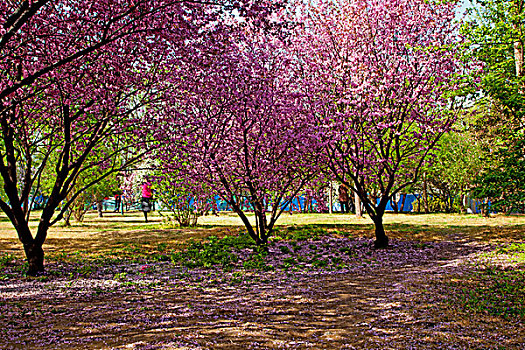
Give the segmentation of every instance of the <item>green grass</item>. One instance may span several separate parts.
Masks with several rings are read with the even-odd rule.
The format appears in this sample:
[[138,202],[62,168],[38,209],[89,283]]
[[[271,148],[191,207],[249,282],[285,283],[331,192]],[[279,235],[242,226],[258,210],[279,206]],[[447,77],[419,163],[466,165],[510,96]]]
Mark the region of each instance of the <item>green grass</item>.
[[497,253],[501,253],[505,254],[510,255],[510,259],[512,262],[519,263],[525,263],[525,243],[512,243],[512,244],[505,246],[502,247],[497,250]]
[[323,226],[327,225],[307,225],[301,226],[293,225],[285,228],[281,228],[274,230],[273,235],[273,240],[293,240],[300,241],[313,240],[317,240],[322,237],[330,235],[330,232]]
[[215,236],[210,237],[206,240],[200,241],[190,241],[183,250],[172,254],[171,257],[172,262],[190,268],[211,268],[215,266],[220,266],[224,268],[230,268],[238,261],[238,257],[233,251],[248,248],[253,248],[255,245],[252,239],[247,235],[240,235],[238,236],[227,236],[223,238],[219,238]]
[[0,268],[3,268],[11,264],[12,264],[15,259],[15,256],[11,254],[7,253],[5,253],[0,255]]
[[468,313],[472,312],[504,317],[508,319],[517,318],[525,318],[525,267],[521,266],[511,270],[506,270],[499,268],[491,268],[474,273],[470,276],[468,280],[461,280],[450,283],[450,287],[456,292],[448,301],[451,304],[461,308]]

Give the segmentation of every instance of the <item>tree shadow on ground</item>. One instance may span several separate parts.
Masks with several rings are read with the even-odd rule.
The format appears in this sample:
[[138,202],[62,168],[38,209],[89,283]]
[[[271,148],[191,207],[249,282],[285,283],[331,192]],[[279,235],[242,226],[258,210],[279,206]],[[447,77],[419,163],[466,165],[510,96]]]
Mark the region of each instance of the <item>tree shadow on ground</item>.
[[[489,246],[457,241],[436,244],[431,248],[423,248],[417,259],[407,256],[400,262],[396,246],[381,252],[383,266],[373,267],[360,266],[346,273],[311,271],[301,275],[292,275],[285,272],[252,274],[248,272],[238,278],[225,271],[226,280],[219,280],[216,274],[207,278],[189,271],[184,276],[171,274],[150,276],[149,283],[92,292],[84,280],[72,281],[79,287],[74,293],[64,294],[42,293],[40,298],[14,294],[2,306],[17,314],[19,318],[2,317],[0,323],[4,333],[0,346],[5,349],[29,346],[34,349],[105,348],[162,349],[277,349],[281,348],[308,349],[397,349],[494,348],[519,349],[525,340],[520,330],[521,323],[482,314],[468,315],[449,308],[444,301],[447,291],[429,294],[433,281],[455,275],[469,269],[460,265],[475,259],[476,254],[492,250]],[[105,277],[114,280],[112,275]]]

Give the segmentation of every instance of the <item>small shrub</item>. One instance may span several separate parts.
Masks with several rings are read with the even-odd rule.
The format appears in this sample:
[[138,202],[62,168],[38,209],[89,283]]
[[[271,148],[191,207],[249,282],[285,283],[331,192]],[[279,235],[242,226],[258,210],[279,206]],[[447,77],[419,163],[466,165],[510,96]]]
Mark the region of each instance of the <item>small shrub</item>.
[[152,257],[153,260],[158,261],[169,261],[170,259],[171,258],[167,255],[163,254],[154,254]]
[[246,260],[243,264],[243,268],[250,270],[272,271],[275,268],[272,266],[267,264],[265,259],[262,255],[258,254],[254,254],[250,259]]
[[298,262],[302,263],[307,262],[307,258],[306,258],[302,256],[298,256],[297,259]]
[[285,231],[274,231],[274,235],[275,239],[298,241],[317,240],[324,236],[330,235],[325,229],[310,225],[302,226],[293,226],[289,226]]
[[266,271],[270,271],[274,270],[274,267],[266,263],[266,258],[268,254],[267,250],[263,247],[257,247],[254,249],[254,253],[247,261],[243,262],[243,266],[245,269],[256,270]]
[[241,272],[234,272],[230,281],[230,284],[235,285],[241,284],[243,282],[244,278],[244,274]]
[[126,271],[121,273],[116,273],[113,278],[114,280],[121,281],[126,279],[127,275]]
[[162,252],[166,250],[168,245],[166,244],[168,243],[159,243],[157,246],[157,250],[160,252]]

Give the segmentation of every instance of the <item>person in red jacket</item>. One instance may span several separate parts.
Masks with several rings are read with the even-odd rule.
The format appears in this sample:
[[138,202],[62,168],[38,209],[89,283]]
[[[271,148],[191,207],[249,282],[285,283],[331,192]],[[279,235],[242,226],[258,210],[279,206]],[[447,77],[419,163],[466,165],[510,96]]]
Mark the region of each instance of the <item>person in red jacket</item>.
[[145,220],[145,222],[148,222],[147,213],[151,211],[152,207],[153,191],[151,187],[151,183],[148,177],[147,176],[142,186],[142,194],[141,207],[144,214]]

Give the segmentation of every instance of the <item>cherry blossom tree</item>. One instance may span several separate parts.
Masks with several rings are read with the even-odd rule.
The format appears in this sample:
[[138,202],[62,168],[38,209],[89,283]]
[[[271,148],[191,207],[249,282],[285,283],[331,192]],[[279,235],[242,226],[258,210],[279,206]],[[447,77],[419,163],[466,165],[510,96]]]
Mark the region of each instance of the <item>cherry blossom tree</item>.
[[[166,70],[163,65],[185,59],[197,53],[192,47],[206,31],[218,28],[227,11],[238,9],[237,13],[247,18],[261,17],[259,24],[265,25],[264,19],[273,8],[265,2],[243,1],[220,1],[213,3],[202,1],[145,0],[108,0],[90,1],[68,0],[3,1],[0,5],[0,130],[2,136],[0,150],[0,174],[3,180],[5,197],[0,200],[0,206],[13,224],[23,245],[29,264],[29,274],[34,275],[44,270],[44,253],[42,249],[49,227],[60,220],[64,212],[84,189],[140,160],[149,150],[150,132],[155,130],[156,122],[154,115],[146,113],[161,98]],[[54,169],[56,179],[42,212],[35,236],[29,228],[30,198],[37,190],[45,168]],[[73,191],[80,174],[94,167],[104,170],[101,174],[83,187]],[[67,197],[68,199],[57,213],[57,208]]]
[[[178,96],[173,95],[172,109],[168,111],[165,129],[172,141],[161,149],[162,166],[166,171],[181,174],[188,183],[203,184],[229,204],[242,220],[249,234],[257,244],[266,244],[277,220],[288,204],[314,174],[316,169],[315,153],[318,148],[315,130],[304,107],[303,95],[297,93],[293,67],[282,42],[271,35],[244,28],[231,37],[231,43],[218,51],[209,51],[201,63],[183,68],[188,74],[183,75],[173,68],[176,77],[184,81],[185,90],[179,92]],[[253,210],[255,214],[255,223],[250,222],[246,210]],[[177,123],[184,132],[169,133]]]
[[375,225],[375,247],[386,247],[388,240],[382,222],[385,209],[390,198],[415,182],[423,164],[427,162],[435,144],[454,122],[460,99],[453,97],[467,72],[457,54],[460,47],[454,15],[455,4],[451,2],[438,2],[422,0],[325,0],[302,4],[302,11],[295,10],[294,14],[300,13],[303,24],[298,29],[297,42],[304,66],[311,78],[313,89],[317,88],[317,96],[325,103],[315,111],[328,141],[324,151],[326,166],[336,179],[357,193]]

